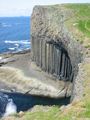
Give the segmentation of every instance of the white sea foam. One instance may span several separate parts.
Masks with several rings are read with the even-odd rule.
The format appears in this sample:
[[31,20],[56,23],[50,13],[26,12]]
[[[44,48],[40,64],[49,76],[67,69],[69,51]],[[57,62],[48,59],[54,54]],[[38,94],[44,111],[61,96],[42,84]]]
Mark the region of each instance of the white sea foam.
[[29,40],[16,41],[6,40],[5,39],[5,43],[18,44],[30,44]]
[[19,44],[15,43],[17,44],[13,44],[17,47],[19,47]]
[[12,25],[4,23],[2,23],[2,27],[12,27]]
[[[5,42],[4,40],[5,44],[11,44],[8,48],[8,50],[13,52],[14,51],[21,51],[25,49],[30,49],[30,46],[31,42],[30,44],[29,40],[5,40]],[[13,47],[12,48],[12,46],[13,46]]]
[[10,50],[15,50],[17,48],[7,48]]
[[2,60],[2,57],[0,57],[0,60]]
[[19,45],[20,44],[15,43],[14,45],[16,46],[12,48],[7,48],[12,51],[13,51],[17,49],[18,49]]
[[9,99],[8,102],[8,104],[7,104],[4,116],[5,117],[9,115],[14,114],[17,112],[17,108],[12,99]]

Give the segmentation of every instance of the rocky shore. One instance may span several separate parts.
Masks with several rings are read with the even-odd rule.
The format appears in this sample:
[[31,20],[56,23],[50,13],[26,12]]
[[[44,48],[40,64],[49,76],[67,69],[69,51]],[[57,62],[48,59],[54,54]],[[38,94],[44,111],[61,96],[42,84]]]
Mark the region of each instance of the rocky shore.
[[[6,85],[9,86],[10,91],[22,92],[23,93],[38,95],[56,98],[59,98],[71,96],[72,101],[74,99],[80,100],[83,96],[83,79],[84,81],[83,72],[83,66],[85,59],[89,56],[90,50],[88,44],[86,47],[86,43],[88,36],[84,36],[86,37],[81,39],[80,35],[76,34],[76,30],[80,31],[79,30],[78,27],[74,28],[73,24],[77,21],[79,22],[82,18],[83,16],[82,15],[78,13],[79,19],[79,20],[77,18],[73,8],[69,5],[57,5],[53,6],[35,6],[31,17],[31,44],[32,48],[30,53],[30,51],[26,51],[18,53],[8,54],[4,54],[0,56],[0,81]],[[75,30],[75,34],[72,33],[72,30],[76,29]],[[1,90],[5,89],[2,84],[1,86],[2,86]],[[73,26],[71,30],[70,31],[70,26]],[[81,43],[81,40],[83,40],[83,43]],[[77,12],[77,8],[75,11]],[[72,21],[74,22],[70,22],[70,20]]]
[[[31,37],[32,51],[25,52],[12,54],[6,54],[0,55],[0,91],[18,92],[26,94],[31,94],[41,96],[45,96],[55,98],[70,97],[72,101],[69,105],[65,106],[61,106],[61,108],[56,106],[50,107],[50,111],[47,107],[44,108],[49,110],[47,111],[43,111],[44,107],[40,108],[40,105],[32,114],[32,111],[28,111],[24,113],[20,111],[20,114],[6,119],[25,120],[43,120],[51,119],[54,120],[67,120],[65,119],[72,120],[83,120],[90,119],[90,92],[89,94],[90,88],[90,31],[86,28],[90,28],[90,13],[87,11],[90,11],[90,4],[62,4],[64,5],[44,6],[35,6],[32,15],[31,20],[32,18],[31,27]],[[71,73],[74,73],[74,76],[72,80],[62,79],[58,80],[58,75],[64,75],[66,79],[66,77],[68,72],[67,67],[68,69],[68,60],[70,60],[71,64],[69,64],[72,68]],[[57,64],[56,61],[59,62],[60,58],[58,52],[63,54],[61,58],[61,62]],[[63,47],[67,54],[65,54],[62,50]],[[60,66],[60,72],[57,71]],[[52,66],[54,62],[54,68]],[[70,77],[73,74],[69,74]],[[58,45],[59,47],[61,49],[58,49]],[[53,60],[50,58],[54,58]],[[53,53],[52,51],[53,48]],[[68,58],[69,55],[69,59]]]
[[[71,95],[71,92],[72,84],[68,82],[67,83],[62,81],[59,81],[55,78],[57,77],[52,76],[52,75],[42,71],[39,67],[37,67],[35,63],[31,61],[31,55],[30,51],[23,51],[23,52],[11,54],[1,54],[0,57],[1,57],[0,64],[0,91],[17,92],[21,92],[21,93],[37,95],[41,96],[45,96],[55,98],[61,98],[67,96],[67,97]],[[67,88],[65,87],[66,85],[67,87]],[[66,93],[67,90],[67,95]]]

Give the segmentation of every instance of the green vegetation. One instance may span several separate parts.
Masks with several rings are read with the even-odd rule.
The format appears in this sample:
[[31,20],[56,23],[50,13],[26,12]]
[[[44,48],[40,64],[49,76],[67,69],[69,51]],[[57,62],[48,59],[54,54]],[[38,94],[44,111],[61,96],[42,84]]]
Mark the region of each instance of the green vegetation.
[[86,48],[90,48],[90,44],[88,44],[84,47]]
[[88,101],[85,106],[86,108],[87,109],[83,112],[82,112],[80,116],[84,118],[90,118],[90,102]]
[[81,117],[85,119],[85,118],[89,118],[90,120],[90,91],[89,93],[90,89],[90,63],[85,64],[83,66],[84,70],[86,73],[84,84],[84,96],[83,100],[84,106],[83,105],[84,109],[83,112],[80,113],[79,117]]
[[84,43],[85,47],[86,46],[88,42],[90,45],[90,11],[89,13],[90,9],[90,4],[67,4],[64,6],[68,9],[71,9],[73,13],[73,17],[72,17],[67,21],[67,25],[69,29],[70,31],[71,29],[71,31],[75,37],[79,38],[80,41],[83,41],[79,43]]
[[[65,6],[68,8],[69,8],[75,11],[74,11],[77,17],[82,18],[83,17],[83,19],[86,19],[86,16],[88,18],[90,17],[90,12],[89,12],[90,11],[90,4],[88,3],[87,4],[66,4]],[[84,18],[85,17],[85,18]]]
[[88,37],[90,37],[90,20],[83,20],[85,21],[79,20],[78,25],[77,25],[80,30]]
[[59,113],[59,108],[57,107],[52,107],[51,109],[45,112],[46,111],[39,110],[36,112],[30,112],[32,113],[28,112],[26,113],[24,117],[25,120],[31,120],[29,119],[34,120],[43,120],[41,119],[46,120],[59,120],[58,116],[57,115],[58,111]]

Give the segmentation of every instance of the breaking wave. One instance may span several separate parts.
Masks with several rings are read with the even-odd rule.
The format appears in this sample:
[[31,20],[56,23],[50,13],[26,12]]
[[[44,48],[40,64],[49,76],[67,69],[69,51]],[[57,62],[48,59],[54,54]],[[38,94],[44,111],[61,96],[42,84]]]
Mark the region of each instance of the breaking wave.
[[31,44],[29,40],[17,40],[19,41],[14,40],[10,41],[12,40],[5,40],[4,43],[7,44],[8,48],[7,47],[8,51],[15,52],[22,51],[23,50],[30,49],[30,44]]
[[10,97],[6,94],[2,94],[4,93],[0,92],[0,117],[3,116],[7,116],[13,114],[17,112],[17,108],[13,101],[13,99],[9,98]]
[[0,22],[0,27],[4,28],[6,27],[10,28],[8,27],[12,27],[12,25],[11,24],[1,23]]
[[17,112],[17,108],[12,99],[8,99],[8,102],[6,106],[5,114],[4,115],[5,117],[9,115],[14,114]]
[[30,44],[29,40],[24,40],[20,41],[22,40],[18,41],[5,40],[5,43],[14,44]]

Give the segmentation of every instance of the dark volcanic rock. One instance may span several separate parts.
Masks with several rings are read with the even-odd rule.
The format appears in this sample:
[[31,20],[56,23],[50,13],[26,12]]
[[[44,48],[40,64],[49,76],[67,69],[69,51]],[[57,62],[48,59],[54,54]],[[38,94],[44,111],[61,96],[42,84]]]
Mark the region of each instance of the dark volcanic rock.
[[[42,68],[42,70],[43,70],[57,77],[58,80],[65,81],[70,81],[73,85],[74,86],[72,90],[73,94],[73,97],[78,94],[79,90],[75,88],[78,86],[74,84],[76,80],[79,82],[77,79],[79,79],[77,76],[79,70],[78,65],[82,60],[83,55],[82,54],[82,48],[81,46],[70,33],[65,25],[65,21],[71,17],[72,17],[73,13],[73,12],[68,9],[64,9],[64,7],[62,6],[35,6],[33,10],[32,16],[31,19],[31,33],[32,55],[32,60],[36,62],[36,64]],[[67,95],[67,89],[66,94],[61,94],[61,96]],[[65,86],[66,90],[67,88],[67,85],[65,85]]]

